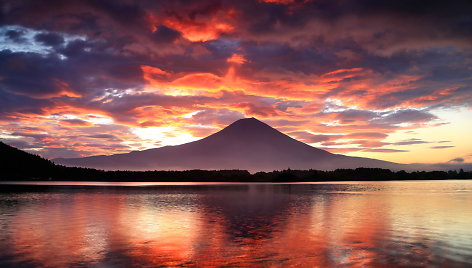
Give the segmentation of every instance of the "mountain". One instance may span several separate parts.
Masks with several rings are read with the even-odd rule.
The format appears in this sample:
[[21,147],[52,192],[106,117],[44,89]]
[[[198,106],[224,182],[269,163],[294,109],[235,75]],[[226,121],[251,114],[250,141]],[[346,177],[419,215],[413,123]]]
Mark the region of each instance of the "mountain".
[[48,178],[50,171],[56,168],[56,167],[52,161],[43,158],[39,156],[28,153],[8,145],[0,141],[0,179],[6,178],[9,179],[34,178]]
[[134,151],[129,153],[104,156],[96,156],[80,158],[66,158],[54,159],[55,163],[72,166],[95,168],[109,170],[177,170],[200,169],[243,169],[251,171],[266,171],[286,169],[308,169],[331,170],[341,168],[350,168],[365,167],[386,168],[395,170],[404,169],[407,165],[398,164],[369,158],[353,157],[330,153],[296,140],[286,135],[264,123],[254,118],[247,118],[236,121],[220,131],[200,140],[176,146],[169,146],[141,151]]

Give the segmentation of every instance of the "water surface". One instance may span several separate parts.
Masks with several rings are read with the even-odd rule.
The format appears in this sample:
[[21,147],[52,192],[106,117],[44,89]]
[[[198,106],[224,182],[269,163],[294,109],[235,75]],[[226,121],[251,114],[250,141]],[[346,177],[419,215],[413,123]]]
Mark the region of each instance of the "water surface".
[[98,183],[69,182],[35,183],[45,185],[0,185],[0,267],[148,267],[165,266],[214,267],[221,266],[244,267],[285,267],[289,266],[308,267],[370,266],[385,267],[427,266],[432,267],[467,267],[472,265],[472,181],[409,181],[405,182],[350,182],[287,184],[149,183]]

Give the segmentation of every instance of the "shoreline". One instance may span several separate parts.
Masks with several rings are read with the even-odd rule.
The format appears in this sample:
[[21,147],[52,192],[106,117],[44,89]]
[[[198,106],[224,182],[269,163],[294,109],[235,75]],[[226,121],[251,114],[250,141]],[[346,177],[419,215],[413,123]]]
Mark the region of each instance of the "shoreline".
[[299,185],[308,184],[306,185],[315,184],[350,184],[373,183],[377,182],[382,183],[409,182],[422,182],[455,181],[472,181],[469,179],[435,179],[413,180],[407,179],[403,180],[399,179],[393,180],[329,180],[307,181],[288,181],[284,182],[280,181],[278,182],[256,181],[118,181],[76,180],[55,180],[47,181],[43,180],[39,181],[31,180],[10,180],[0,181],[0,186],[79,186],[94,186],[101,187],[99,186],[135,187],[158,186],[188,186],[209,185],[207,186],[216,185],[245,185],[249,184],[256,185],[287,185],[294,184]]

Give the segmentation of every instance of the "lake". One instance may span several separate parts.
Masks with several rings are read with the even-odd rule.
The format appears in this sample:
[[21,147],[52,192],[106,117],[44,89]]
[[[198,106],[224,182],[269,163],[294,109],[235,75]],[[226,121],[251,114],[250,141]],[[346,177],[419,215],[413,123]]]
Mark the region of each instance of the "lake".
[[289,266],[306,267],[372,266],[383,267],[427,266],[432,267],[472,267],[472,181],[444,181],[337,182],[280,184],[206,183],[161,183],[45,182],[34,185],[0,182],[0,267],[183,267],[285,267]]

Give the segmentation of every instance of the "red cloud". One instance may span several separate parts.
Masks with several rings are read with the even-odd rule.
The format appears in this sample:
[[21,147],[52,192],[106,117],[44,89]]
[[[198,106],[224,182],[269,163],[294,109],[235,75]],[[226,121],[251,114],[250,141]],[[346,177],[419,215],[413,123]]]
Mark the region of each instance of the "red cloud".
[[151,30],[155,31],[155,26],[161,24],[180,32],[184,38],[192,42],[205,42],[211,40],[217,39],[220,35],[232,32],[235,28],[237,13],[237,11],[231,8],[224,8],[219,5],[212,5],[214,6],[198,7],[199,6],[180,7],[177,9],[168,10],[159,14],[149,14],[148,20]]
[[235,54],[237,53],[233,54],[232,54],[230,58],[227,59],[227,62],[237,64],[242,64],[246,62],[247,60],[243,55],[239,54]]

